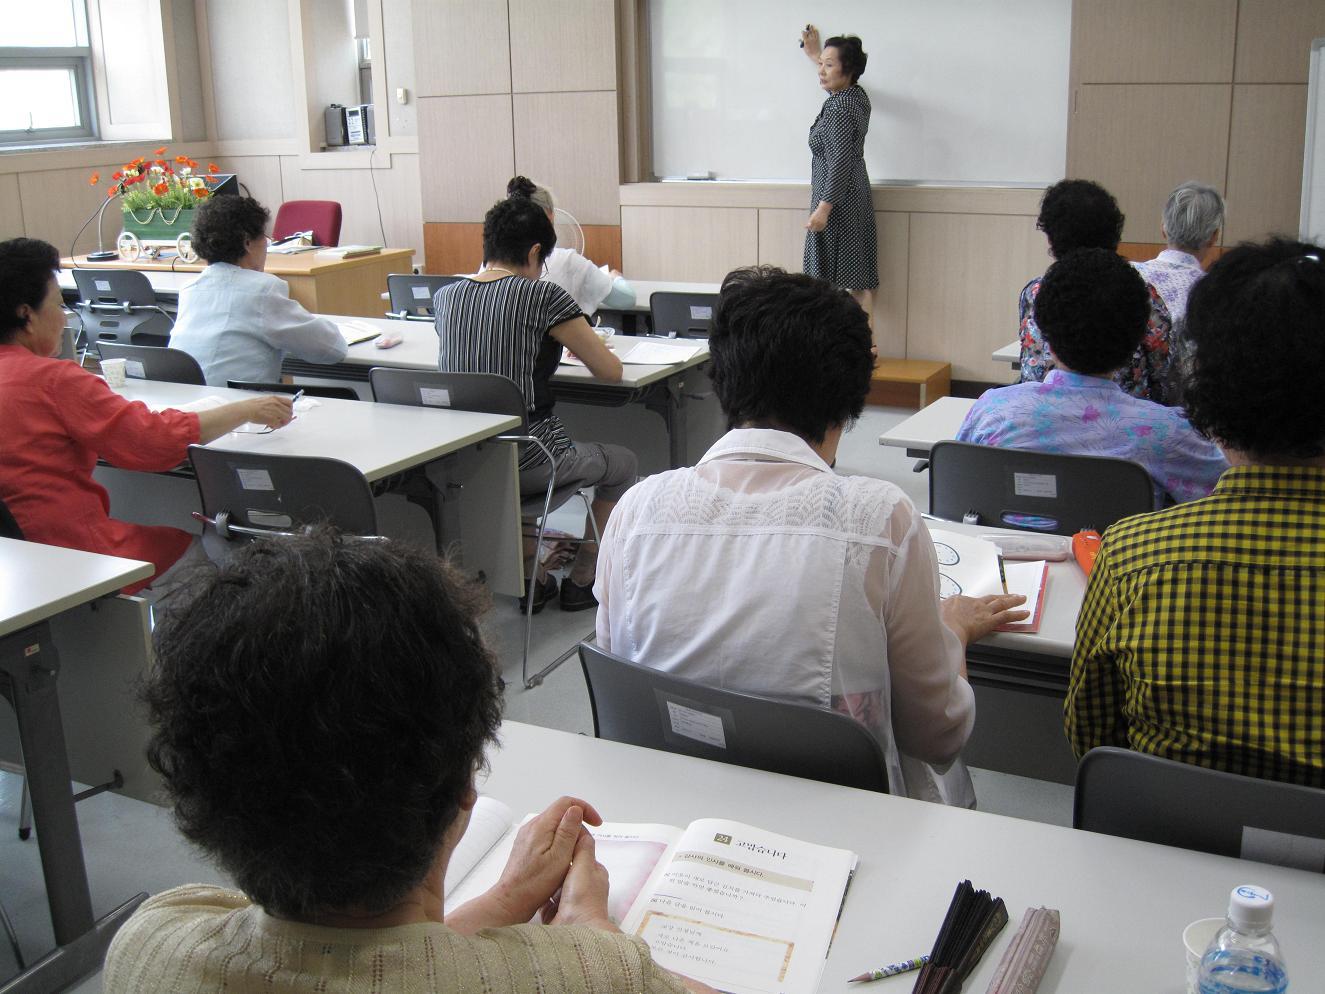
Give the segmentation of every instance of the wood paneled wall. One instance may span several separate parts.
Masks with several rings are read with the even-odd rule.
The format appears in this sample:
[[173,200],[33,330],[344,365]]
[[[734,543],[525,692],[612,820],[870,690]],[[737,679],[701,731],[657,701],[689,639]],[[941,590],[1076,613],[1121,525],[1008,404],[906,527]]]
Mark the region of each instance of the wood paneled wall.
[[[552,189],[560,206],[574,215],[586,229],[619,226],[620,140],[618,129],[617,17],[615,0],[581,0],[553,3],[544,0],[416,1],[414,21],[423,217],[427,227],[427,270],[452,272],[458,260],[472,257],[475,242],[465,226],[479,223],[493,202],[505,195],[505,184],[512,174],[523,174]],[[620,263],[619,234],[591,242],[590,257],[600,263]]]
[[[478,268],[482,260],[482,224],[459,222],[430,222],[424,225],[424,248],[427,272],[437,274],[472,273]],[[622,269],[621,227],[614,226],[584,226],[584,255],[600,264],[605,264],[618,271]],[[559,240],[570,237],[570,233],[559,227]]]
[[[955,379],[1007,381],[1008,367],[991,362],[989,353],[1017,337],[1017,293],[1027,280],[1043,272],[1049,261],[1043,236],[1035,229],[1040,189],[875,187],[880,286],[875,305],[875,338],[882,356],[949,360]],[[809,188],[801,185],[654,183],[621,187],[623,268],[628,278],[717,282],[732,268],[759,263],[800,271]]]
[[1325,33],[1325,0],[1074,0],[1067,175],[1094,178],[1115,193],[1127,218],[1123,239],[1132,242],[1160,242],[1162,205],[1174,185],[1192,178],[1219,187],[1229,204],[1224,244],[1298,229],[1310,42]]

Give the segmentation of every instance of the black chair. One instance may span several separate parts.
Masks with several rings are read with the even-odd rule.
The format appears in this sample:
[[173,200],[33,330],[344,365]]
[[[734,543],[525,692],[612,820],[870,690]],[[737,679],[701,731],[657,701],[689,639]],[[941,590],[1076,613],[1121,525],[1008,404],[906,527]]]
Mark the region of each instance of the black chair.
[[[189,448],[189,458],[195,474],[203,512],[194,514],[224,542],[289,537],[321,523],[329,523],[349,534],[375,538],[378,528],[371,488],[355,466],[335,459],[224,451],[192,444]],[[227,548],[204,536],[205,547],[212,558],[223,558]]]
[[[1077,771],[1074,802],[1074,828],[1227,856],[1254,859],[1325,873],[1320,844],[1325,841],[1325,790],[1233,774],[1116,747],[1098,747],[1087,753]],[[1258,832],[1315,840],[1301,854],[1287,855],[1261,845],[1267,836]]]
[[[0,498],[0,538],[24,541],[24,535],[21,528],[3,500]],[[20,840],[26,840],[29,836],[31,827],[30,814],[30,800],[25,780],[21,796],[18,832]],[[10,930],[11,941],[17,951],[16,940]],[[0,907],[0,915],[4,914]],[[0,922],[7,926],[8,922]]]
[[126,359],[126,375],[131,378],[198,385],[206,385],[205,377],[198,362],[189,354],[180,350],[166,347],[121,344],[103,341],[98,343],[96,347],[103,361],[109,359]]
[[[541,548],[549,514],[575,495],[584,501],[588,520],[593,521],[590,498],[574,486],[557,487],[554,458],[543,442],[529,434],[525,402],[519,387],[508,377],[490,373],[428,371],[375,367],[370,372],[370,382],[375,401],[410,406],[441,407],[462,411],[508,415],[521,419],[516,433],[497,435],[496,440],[537,447],[552,468],[545,495],[521,502],[521,518],[535,523],[535,550]],[[541,683],[543,678],[573,654],[573,648],[532,677],[527,673],[532,627],[533,602],[536,586],[530,577],[527,586],[524,608],[526,617],[524,649],[522,659],[522,680],[528,690]],[[600,540],[595,522],[593,541]],[[566,541],[574,542],[590,540],[586,538]]]
[[166,345],[174,322],[165,309],[158,304],[154,290],[144,273],[135,270],[87,269],[75,268],[72,272],[80,298],[74,307],[82,324],[85,347],[92,348],[102,341],[122,344]]
[[578,646],[593,713],[595,737],[845,786],[888,793],[889,785],[886,760],[876,739],[864,726],[848,716],[810,705],[710,687],[616,657],[585,641]]
[[961,521],[974,514],[976,524],[1069,535],[1088,527],[1101,532],[1121,518],[1155,509],[1154,485],[1148,472],[1140,464],[1117,458],[1056,454],[993,447],[943,440],[931,449],[929,489],[930,513],[945,520]]
[[360,397],[354,388],[346,386],[312,385],[270,382],[242,381],[228,380],[227,384],[228,388],[275,394],[293,395],[302,392],[305,396],[358,401]]
[[465,277],[423,274],[390,274],[387,279],[390,302],[386,316],[391,318],[432,322],[434,318],[433,300],[437,292],[443,287],[459,281]]
[[655,291],[650,298],[650,317],[653,334],[686,338],[708,339],[711,330],[713,310],[719,297],[713,293],[690,293],[663,291]]

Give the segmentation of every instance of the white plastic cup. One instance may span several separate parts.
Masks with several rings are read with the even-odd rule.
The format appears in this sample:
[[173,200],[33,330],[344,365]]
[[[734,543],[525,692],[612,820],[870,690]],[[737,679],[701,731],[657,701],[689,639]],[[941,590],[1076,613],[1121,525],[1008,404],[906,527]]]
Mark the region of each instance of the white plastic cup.
[[1225,924],[1225,917],[1203,919],[1192,922],[1184,929],[1183,939],[1186,950],[1186,994],[1198,994],[1198,977],[1200,962],[1205,952],[1217,933]]
[[124,387],[127,381],[126,360],[122,358],[102,359],[101,370],[107,383],[111,388],[116,389]]
[[604,345],[608,345],[610,341],[617,331],[614,328],[600,325],[593,328],[594,331]]

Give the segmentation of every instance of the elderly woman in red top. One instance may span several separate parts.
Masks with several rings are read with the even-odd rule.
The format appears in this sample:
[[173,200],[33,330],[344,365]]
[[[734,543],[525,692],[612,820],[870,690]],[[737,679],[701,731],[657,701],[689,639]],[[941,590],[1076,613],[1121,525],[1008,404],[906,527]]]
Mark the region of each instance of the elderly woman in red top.
[[43,241],[21,238],[0,242],[0,442],[0,495],[29,541],[152,562],[157,567],[153,579],[124,589],[131,593],[153,582],[183,555],[192,540],[188,532],[173,528],[137,525],[110,518],[108,493],[91,476],[98,457],[124,469],[164,471],[184,461],[188,444],[210,441],[248,421],[279,427],[291,420],[290,398],[261,396],[194,414],[171,410],[153,414],[143,403],[127,401],[74,362],[51,358],[59,351],[65,316],[54,271],[60,265],[57,249]]

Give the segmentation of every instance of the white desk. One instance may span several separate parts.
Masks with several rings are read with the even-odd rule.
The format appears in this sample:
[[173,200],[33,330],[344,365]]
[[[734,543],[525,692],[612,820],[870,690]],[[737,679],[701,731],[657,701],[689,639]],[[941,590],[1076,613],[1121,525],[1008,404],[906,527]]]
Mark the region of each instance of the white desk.
[[1005,363],[1009,364],[1013,370],[1020,370],[1020,341],[1014,341],[993,351],[991,358],[994,362]]
[[33,994],[62,988],[98,966],[115,931],[147,895],[141,893],[101,919],[94,920],[72,790],[57,688],[60,663],[50,632],[50,621],[60,614],[153,574],[149,563],[0,538],[0,693],[10,701],[16,714],[51,917],[57,946],[4,989]]
[[957,882],[967,878],[1005,900],[1011,919],[963,988],[973,994],[984,991],[1027,907],[1044,905],[1062,911],[1062,934],[1040,991],[1070,994],[1116,991],[1180,994],[1184,989],[1183,927],[1195,919],[1223,915],[1231,887],[1254,881],[1276,894],[1275,932],[1284,947],[1295,989],[1316,990],[1325,972],[1325,945],[1319,941],[1320,922],[1325,921],[1325,875],[1203,854],[791,778],[593,739],[507,721],[501,730],[502,747],[491,754],[491,775],[478,788],[510,805],[517,815],[540,809],[564,793],[592,802],[607,820],[683,825],[699,817],[729,817],[812,842],[854,850],[861,858],[826,966],[820,991],[878,990],[887,994],[908,991],[915,976],[861,987],[846,984],[847,979],[873,967],[930,951]]
[[701,293],[716,294],[721,290],[720,283],[690,283],[686,282],[629,280],[637,295],[634,305],[626,310],[638,313],[649,313],[651,296],[655,292]]
[[[477,444],[518,427],[518,419],[507,416],[318,398],[317,405],[277,431],[261,434],[230,433],[210,443],[209,447],[229,451],[337,459],[354,465],[370,483],[421,466],[437,498],[429,512],[439,550],[459,542],[465,566],[483,571],[492,590],[517,596],[523,588],[522,555],[514,523],[519,513],[514,446]],[[123,397],[157,407],[185,405],[208,395],[228,400],[251,399],[256,394],[235,390],[132,379],[119,391]],[[505,519],[511,522],[510,528],[497,525]]]
[[[708,362],[709,353],[705,342],[677,343],[699,345],[701,350],[689,359],[670,365],[639,365],[625,362],[622,380],[614,384],[595,378],[585,367],[562,364],[551,380],[558,400],[614,408],[637,402],[662,417],[668,436],[670,464],[672,468],[691,464],[686,427],[687,395],[684,389],[686,376]],[[302,382],[346,380],[365,383],[373,366],[421,370],[436,370],[439,345],[431,322],[324,315],[334,321],[366,325],[403,335],[401,344],[390,349],[379,349],[370,341],[351,346],[345,360],[336,364],[318,365],[287,357],[282,370]],[[621,336],[621,349],[638,340],[630,336]]]
[[955,439],[968,412],[975,403],[974,398],[942,397],[880,436],[879,441],[881,445],[905,448],[909,457],[925,458],[936,442]]

